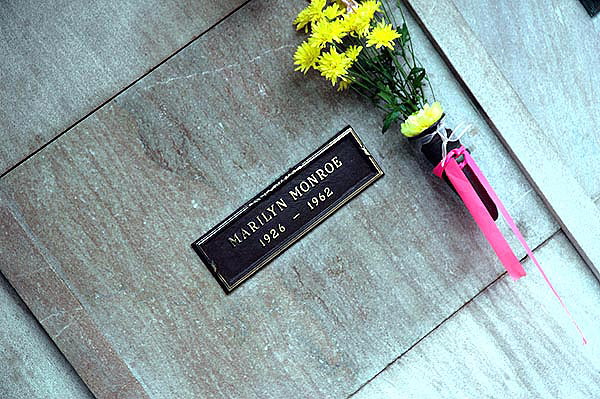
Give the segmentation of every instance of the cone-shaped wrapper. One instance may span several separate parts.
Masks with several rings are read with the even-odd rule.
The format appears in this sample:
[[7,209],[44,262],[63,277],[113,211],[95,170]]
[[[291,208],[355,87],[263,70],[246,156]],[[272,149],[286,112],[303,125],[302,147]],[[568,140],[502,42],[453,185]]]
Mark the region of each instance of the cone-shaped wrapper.
[[[462,168],[465,175],[471,183],[474,189],[486,207],[493,219],[497,221],[498,215],[498,211],[493,201],[483,186],[469,166]],[[420,150],[431,164],[435,167],[441,162],[443,155],[442,140],[439,134],[434,134],[429,142],[421,145]],[[410,138],[410,140],[419,143],[425,137],[434,133],[445,116],[443,116],[434,124],[425,130],[417,136]],[[446,148],[448,153],[453,149],[461,147],[462,144],[458,140],[448,142]],[[452,129],[444,128],[445,137],[450,137],[452,133]],[[445,174],[443,177],[447,184],[454,189]]]

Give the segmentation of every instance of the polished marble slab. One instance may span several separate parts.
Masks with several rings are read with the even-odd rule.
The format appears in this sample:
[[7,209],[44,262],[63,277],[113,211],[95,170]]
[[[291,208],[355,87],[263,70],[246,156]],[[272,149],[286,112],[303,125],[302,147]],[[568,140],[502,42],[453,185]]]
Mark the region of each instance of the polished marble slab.
[[537,256],[583,330],[589,342],[584,346],[579,335],[531,262],[526,260],[525,266],[530,275],[515,283],[506,275],[468,303],[449,319],[365,386],[352,397],[356,399],[377,398],[416,398],[420,399],[470,397],[501,398],[531,398],[549,399],[562,398],[585,399],[597,396],[600,383],[600,331],[597,327],[600,314],[600,285],[563,234],[559,232],[535,252]]
[[35,399],[94,398],[72,367],[57,348],[51,338],[46,334],[30,311],[4,277],[0,274],[0,398],[7,399],[18,399],[22,398]]
[[[521,2],[484,0],[475,2],[467,0],[453,0],[468,24],[519,96],[521,100],[543,129],[544,139],[557,148],[566,166],[592,199],[600,198],[600,173],[596,172],[600,156],[600,114],[596,111],[600,92],[600,71],[597,66],[600,62],[600,18],[590,18],[578,0]],[[544,149],[540,147],[539,152],[543,154]]]
[[202,33],[242,4],[243,0],[203,1],[164,0],[158,1],[128,0],[115,2],[109,0],[85,1],[17,1],[9,0],[0,2],[0,174],[5,172],[92,111],[194,38]]
[[[300,38],[289,23],[302,4],[264,0],[246,6],[0,180],[3,228],[13,236],[0,244],[5,263],[1,268],[61,349],[96,395],[105,397],[120,383],[128,394],[155,397],[338,397],[352,392],[497,277],[503,270],[466,211],[445,183],[432,176],[427,165],[396,132],[380,133],[381,116],[368,104],[350,94],[334,95],[330,86],[314,76],[307,78],[292,71],[291,56]],[[320,226],[231,295],[226,297],[188,244],[348,123],[357,130],[387,175]],[[446,104],[450,121],[472,120],[478,128],[464,139],[533,246],[545,241],[558,227],[432,46],[411,19],[418,53],[429,70],[439,98]],[[86,331],[107,346],[109,358],[89,356],[81,331]],[[55,312],[65,316],[57,320],[46,318]],[[115,363],[124,373],[108,372]]]

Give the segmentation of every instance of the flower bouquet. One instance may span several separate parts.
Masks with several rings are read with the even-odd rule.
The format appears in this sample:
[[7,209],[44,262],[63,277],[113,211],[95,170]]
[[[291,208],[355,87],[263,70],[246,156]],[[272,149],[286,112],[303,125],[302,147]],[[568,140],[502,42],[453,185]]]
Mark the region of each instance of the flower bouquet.
[[[460,142],[460,137],[470,129],[470,125],[457,126],[454,131],[445,126],[443,106],[437,102],[426,71],[415,55],[409,31],[403,13],[399,12],[401,19],[398,24],[387,0],[311,0],[306,8],[299,13],[294,21],[297,30],[304,31],[309,37],[299,45],[293,57],[296,70],[305,74],[314,69],[340,90],[351,90],[371,101],[384,115],[381,132],[385,132],[400,122],[400,132],[417,147],[434,168],[433,173],[446,181],[460,197],[511,277],[517,279],[526,275],[525,271],[495,222],[500,212],[564,308],[569,313],[561,299],[552,286],[514,222],[468,151]],[[427,89],[434,101],[429,103],[426,93]]]
[[[351,89],[372,101],[374,105],[385,112],[382,131],[387,131],[395,123],[402,120],[401,133],[415,143],[431,164],[435,166],[444,159],[448,152],[461,147],[460,137],[469,128],[458,129],[456,134],[445,127],[443,107],[438,101],[429,106],[425,92],[425,85],[434,94],[426,72],[415,55],[405,20],[399,28],[387,3],[371,0],[361,2],[351,1],[328,2],[324,0],[314,0],[299,14],[294,22],[297,28],[311,33],[309,38],[300,45],[294,56],[296,69],[306,74],[311,69],[315,69],[340,90]],[[462,169],[494,221],[498,219],[497,207],[469,166]],[[448,177],[444,174],[443,179],[450,183]]]

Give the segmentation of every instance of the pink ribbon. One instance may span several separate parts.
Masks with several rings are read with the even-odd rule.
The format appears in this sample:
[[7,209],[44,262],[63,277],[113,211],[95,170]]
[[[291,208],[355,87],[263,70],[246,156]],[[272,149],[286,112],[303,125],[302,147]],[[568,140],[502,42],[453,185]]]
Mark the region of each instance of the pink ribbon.
[[[560,303],[581,336],[584,344],[588,342],[560,296],[553,286],[506,209],[477,165],[463,145],[450,151],[442,161],[434,168],[433,173],[440,178],[445,174],[455,189],[500,260],[510,276],[515,280],[526,275],[525,271],[520,262],[510,247],[508,243],[462,170],[465,166],[469,166],[499,210],[530,258],[534,263],[553,293]],[[463,155],[463,161],[459,164],[455,159]]]

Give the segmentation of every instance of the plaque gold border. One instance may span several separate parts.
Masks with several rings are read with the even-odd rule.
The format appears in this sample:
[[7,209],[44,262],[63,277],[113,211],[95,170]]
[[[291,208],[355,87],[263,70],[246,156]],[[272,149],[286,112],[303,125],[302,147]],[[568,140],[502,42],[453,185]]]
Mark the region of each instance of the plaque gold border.
[[[319,224],[360,193],[375,181],[384,175],[384,172],[351,126],[347,126],[326,143],[298,165],[286,173],[255,199],[247,203],[200,238],[192,243],[192,247],[198,252],[201,253],[203,258],[210,262],[210,265],[214,273],[219,279],[228,294],[276,257],[302,238]],[[218,271],[217,266],[201,248],[201,244],[223,229],[226,225],[256,203],[260,201],[272,191],[288,180],[289,177],[305,167],[324,152],[343,139],[348,135],[352,136],[371,164],[376,169],[376,174],[364,183],[332,208],[314,220],[303,229],[299,230],[297,235],[257,264],[243,277],[232,285],[228,284],[226,280]]]

